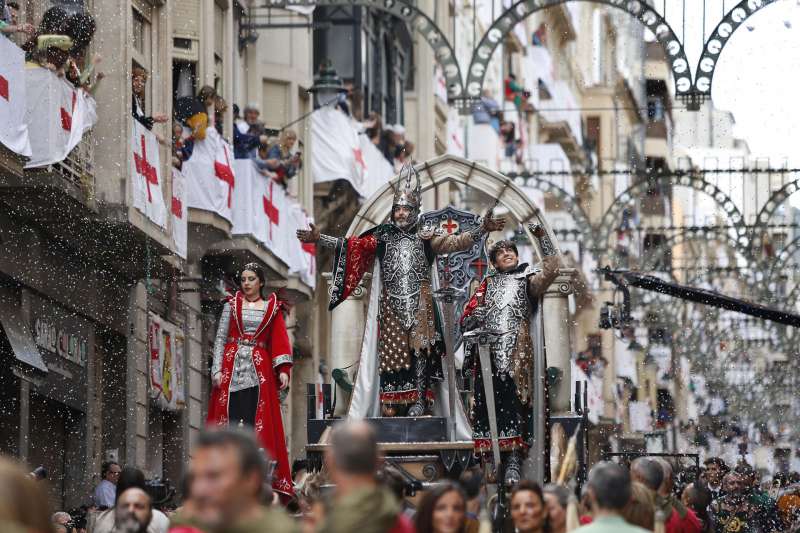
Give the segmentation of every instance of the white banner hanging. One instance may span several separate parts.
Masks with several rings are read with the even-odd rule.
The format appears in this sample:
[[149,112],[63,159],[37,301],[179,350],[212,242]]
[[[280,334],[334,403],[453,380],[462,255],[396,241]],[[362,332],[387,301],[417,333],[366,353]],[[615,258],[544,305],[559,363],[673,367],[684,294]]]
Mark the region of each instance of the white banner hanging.
[[206,131],[206,138],[201,141],[195,141],[193,152],[189,160],[183,163],[182,171],[187,181],[187,202],[189,207],[205,210],[217,214],[228,221],[232,221],[232,210],[237,182],[233,165],[233,150],[219,135],[213,127],[209,127]]
[[182,258],[186,260],[188,251],[188,209],[186,201],[186,181],[184,175],[176,168],[172,166],[172,199],[171,204],[172,226],[172,234],[176,249],[176,253]]
[[26,110],[26,91],[24,61],[24,52],[5,36],[0,35],[0,143],[13,152],[29,158],[32,154],[27,125],[25,120]]
[[150,220],[161,228],[166,228],[167,214],[162,185],[163,179],[159,153],[159,146],[155,135],[136,120],[132,120],[132,129],[130,145],[132,153],[130,160],[131,168],[130,174],[132,182],[133,206],[141,212]]

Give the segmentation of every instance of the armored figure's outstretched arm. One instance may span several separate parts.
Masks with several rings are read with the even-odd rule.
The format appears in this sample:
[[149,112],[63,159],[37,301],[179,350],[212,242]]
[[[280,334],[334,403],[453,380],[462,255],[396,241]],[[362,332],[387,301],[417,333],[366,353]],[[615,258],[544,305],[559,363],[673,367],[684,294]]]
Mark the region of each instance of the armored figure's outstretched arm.
[[560,264],[559,256],[549,237],[541,226],[537,224],[531,224],[529,228],[535,237],[538,239],[543,258],[542,270],[535,275],[528,277],[528,294],[534,300],[544,293],[557,276]]
[[431,238],[430,242],[432,251],[437,254],[447,254],[467,250],[476,242],[480,240],[484,234],[494,231],[499,231],[503,229],[505,225],[505,219],[501,217],[495,219],[492,215],[492,210],[491,208],[481,220],[481,224],[475,228],[469,231],[461,233],[445,235],[436,235]]

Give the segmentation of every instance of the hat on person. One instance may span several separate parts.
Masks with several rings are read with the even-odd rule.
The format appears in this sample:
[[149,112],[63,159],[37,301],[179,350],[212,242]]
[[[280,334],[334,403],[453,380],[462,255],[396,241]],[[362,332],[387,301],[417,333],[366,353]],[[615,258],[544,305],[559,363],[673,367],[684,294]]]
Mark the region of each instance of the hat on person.
[[259,105],[253,102],[249,102],[245,107],[243,112],[254,111],[260,114],[260,110]]
[[398,123],[392,126],[390,131],[391,131],[399,135],[403,135],[407,132],[404,126]]

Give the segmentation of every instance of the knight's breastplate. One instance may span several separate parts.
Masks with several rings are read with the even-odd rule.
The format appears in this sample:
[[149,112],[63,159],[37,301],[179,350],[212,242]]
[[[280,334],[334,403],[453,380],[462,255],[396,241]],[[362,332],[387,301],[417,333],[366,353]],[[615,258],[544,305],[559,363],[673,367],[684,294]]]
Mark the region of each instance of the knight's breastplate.
[[405,328],[409,329],[413,326],[414,318],[419,306],[419,298],[422,281],[429,281],[430,275],[430,266],[427,260],[422,239],[415,233],[397,233],[385,236],[385,252],[381,262],[381,274],[384,287],[384,294],[388,301],[391,308],[397,315]]
[[497,368],[500,372],[508,372],[519,329],[521,323],[530,313],[530,304],[526,292],[527,280],[526,276],[499,274],[489,278],[484,298],[485,316],[485,329],[498,336],[491,346]]

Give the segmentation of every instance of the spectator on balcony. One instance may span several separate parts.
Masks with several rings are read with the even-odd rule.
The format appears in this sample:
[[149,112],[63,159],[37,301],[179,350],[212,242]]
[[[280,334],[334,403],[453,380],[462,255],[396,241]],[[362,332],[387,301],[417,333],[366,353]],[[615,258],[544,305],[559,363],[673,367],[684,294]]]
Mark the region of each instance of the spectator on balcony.
[[380,147],[383,126],[381,116],[375,112],[371,112],[368,116],[366,121],[363,124],[365,129],[364,132],[372,143],[376,146]]
[[191,138],[184,135],[184,127],[177,121],[173,121],[173,146],[172,163],[176,168],[181,169],[182,167],[182,163],[190,158],[193,150],[193,142]]
[[395,155],[398,146],[402,145],[405,141],[405,128],[399,124],[387,125],[384,127],[378,147],[381,151],[386,159],[392,164],[394,164]]
[[411,141],[406,141],[401,145],[397,146],[394,162],[395,171],[397,172],[408,162],[413,162],[413,154],[415,146]]
[[226,100],[221,96],[217,95],[214,100],[214,125],[217,131],[222,138],[223,135],[224,117],[227,112],[228,106]]
[[492,96],[491,90],[486,89],[480,100],[480,104],[473,109],[473,120],[475,124],[490,124],[499,135],[500,131],[500,107],[498,103]]
[[515,156],[517,148],[515,125],[512,121],[503,121],[500,126],[500,130],[505,148],[504,149],[505,157],[510,158]]
[[277,180],[278,175],[270,169],[278,164],[278,160],[274,159],[270,160],[268,155],[269,153],[271,145],[269,141],[259,144],[255,156],[252,160],[261,174],[271,179]]
[[156,113],[151,116],[145,116],[145,88],[148,77],[148,73],[146,69],[135,65],[132,70],[132,114],[134,118],[149,130],[152,130],[155,123],[167,123],[168,117],[161,113]]
[[238,106],[234,103],[234,156],[238,159],[251,159],[255,160],[258,156],[258,150],[260,145],[268,143],[268,138],[263,132],[264,130],[263,123],[258,122],[259,111],[250,107],[254,104],[250,104],[245,110],[245,117],[249,116],[250,120],[240,117]]
[[268,168],[277,175],[276,179],[284,188],[288,185],[288,180],[294,177],[302,164],[300,152],[291,153],[297,140],[297,133],[290,129],[286,129],[281,132],[279,142],[271,146],[267,154]]
[[[72,47],[69,51],[69,59],[67,65],[67,79],[77,87],[83,87],[91,91],[90,78],[97,64],[101,61],[101,57],[96,54],[86,65],[86,53],[96,30],[96,24],[93,16],[83,13],[78,13],[69,17],[66,24],[67,33],[72,41]],[[104,77],[104,73],[98,73],[97,82]]]
[[17,2],[13,1],[8,1],[0,13],[0,33],[6,34],[23,33],[28,35],[32,35],[35,29],[33,25],[29,23],[18,24],[18,18],[19,6]]
[[204,140],[206,135],[206,130],[209,125],[209,117],[213,117],[213,109],[217,94],[215,89],[210,86],[203,86],[196,97],[185,97],[178,99],[176,106],[176,114],[178,118],[185,126],[191,130],[191,135],[194,140]]
[[514,74],[509,74],[505,81],[505,100],[513,102],[517,110],[521,109],[522,106],[530,96],[529,92],[524,90],[523,86],[518,83]]
[[64,65],[69,57],[69,51],[73,45],[72,40],[67,33],[67,13],[62,8],[52,7],[44,13],[38,29],[34,31],[30,38],[22,47],[26,54],[26,61],[34,62],[63,76]]

